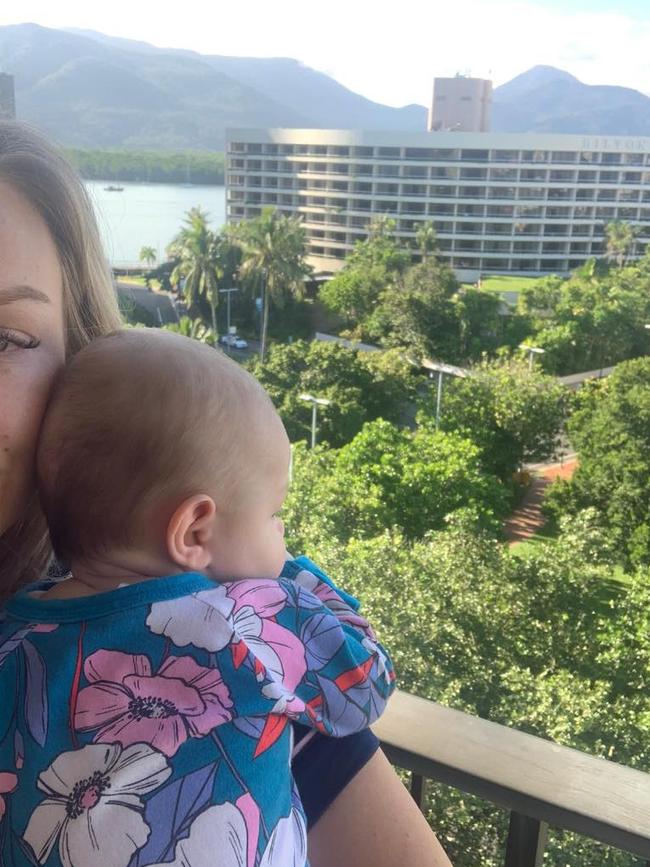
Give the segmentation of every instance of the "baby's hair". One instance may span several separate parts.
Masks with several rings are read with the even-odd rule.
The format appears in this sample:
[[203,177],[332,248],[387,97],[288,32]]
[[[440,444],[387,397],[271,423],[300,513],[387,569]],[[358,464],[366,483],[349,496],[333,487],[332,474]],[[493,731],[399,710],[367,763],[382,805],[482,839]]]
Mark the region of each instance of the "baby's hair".
[[274,411],[270,399],[259,383],[241,366],[210,346],[158,329],[124,329],[95,340],[72,359],[55,384],[42,429],[38,452],[39,491],[56,555],[68,565],[76,558],[93,557],[110,550],[123,549],[153,534],[168,521],[174,506],[195,493],[210,493],[222,507],[234,507],[242,487],[254,469],[245,460],[247,441],[253,429],[264,423]]

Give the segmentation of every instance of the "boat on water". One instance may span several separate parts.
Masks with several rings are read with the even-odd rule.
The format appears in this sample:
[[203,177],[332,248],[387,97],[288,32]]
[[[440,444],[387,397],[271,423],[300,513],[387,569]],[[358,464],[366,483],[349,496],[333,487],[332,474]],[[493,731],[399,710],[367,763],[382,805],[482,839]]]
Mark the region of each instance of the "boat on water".
[[122,192],[124,189],[124,187],[117,185],[109,185],[103,188],[106,191]]

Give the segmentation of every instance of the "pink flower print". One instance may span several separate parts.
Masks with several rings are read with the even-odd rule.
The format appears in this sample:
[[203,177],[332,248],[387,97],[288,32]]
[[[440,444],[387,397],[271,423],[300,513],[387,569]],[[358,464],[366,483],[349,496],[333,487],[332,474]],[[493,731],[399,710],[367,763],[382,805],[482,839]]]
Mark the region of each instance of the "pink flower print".
[[255,668],[261,680],[265,677],[283,682],[288,689],[294,690],[306,671],[305,648],[295,635],[275,622],[274,617],[287,603],[287,592],[277,581],[245,579],[240,581],[219,585],[213,589],[178,599],[153,603],[146,623],[151,631],[167,637],[178,647],[191,645],[213,652],[221,651],[229,645],[234,663],[237,668],[243,663],[250,651],[255,659]]
[[109,743],[118,742],[124,747],[137,743],[146,743],[171,757],[188,738],[205,736],[215,727],[230,720],[232,704],[228,689],[217,669],[201,667],[190,657],[169,657],[154,675],[148,657],[100,649],[86,659],[84,667],[85,675],[90,684],[79,692],[75,717],[75,727],[82,731],[98,730],[94,742]]
[[361,630],[374,640],[375,636],[373,631],[368,622],[344,601],[335,590],[308,570],[301,570],[295,577],[295,583],[315,595],[321,603],[331,610],[341,622],[346,623]]
[[18,780],[17,776],[13,773],[9,772],[0,772],[0,820],[4,815],[6,807],[5,801],[2,795],[9,794],[13,792],[17,788]]
[[244,580],[227,584],[226,594],[234,603],[234,614],[246,606],[251,607],[260,617],[265,618],[273,617],[287,605],[287,594],[283,587],[275,580],[259,580]]

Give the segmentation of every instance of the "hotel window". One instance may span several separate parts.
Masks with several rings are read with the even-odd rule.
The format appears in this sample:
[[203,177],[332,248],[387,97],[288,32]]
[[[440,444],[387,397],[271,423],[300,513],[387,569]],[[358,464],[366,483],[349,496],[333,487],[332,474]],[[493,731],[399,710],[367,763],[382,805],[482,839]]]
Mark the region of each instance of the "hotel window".
[[551,162],[556,163],[572,163],[576,162],[577,157],[577,153],[572,151],[559,151],[551,153]]
[[601,158],[601,162],[604,164],[621,164],[621,153],[614,153],[610,152],[608,153],[602,153]]
[[474,198],[472,199],[481,198],[485,198],[485,188],[469,186],[460,187],[458,192],[460,198]]
[[381,157],[399,159],[400,157],[400,147],[379,147],[377,150],[378,157]]
[[496,150],[492,152],[492,160],[499,162],[512,162],[516,163],[519,162],[519,151],[515,150]]
[[595,183],[597,178],[597,171],[587,171],[583,170],[578,172],[578,182],[582,182]]
[[458,158],[458,151],[451,149],[432,149],[431,159],[435,161],[442,161],[453,160]]
[[517,168],[490,168],[490,181],[512,181],[517,179]]
[[484,162],[488,161],[489,155],[489,151],[480,149],[463,149],[461,152],[461,160],[465,161]]
[[431,168],[431,177],[436,179],[441,178],[447,178],[454,179],[458,177],[458,168],[454,167],[445,167],[435,166]]
[[520,175],[520,181],[523,182],[546,180],[547,176],[547,171],[544,169],[522,169]]
[[501,187],[492,187],[488,188],[488,198],[495,198],[516,199],[516,188],[511,186],[503,186]]
[[622,160],[623,164],[628,165],[643,165],[644,161],[644,155],[640,153],[627,153],[623,155]]
[[548,152],[539,150],[533,150],[531,151],[522,151],[522,162],[548,162]]
[[434,154],[434,150],[430,148],[405,148],[405,158],[408,159],[429,159],[427,160],[435,159]]
[[518,198],[521,200],[535,199],[533,200],[544,200],[546,197],[546,189],[541,187],[533,187],[527,188],[523,187],[518,189]]
[[487,169],[474,167],[469,168],[462,168],[460,172],[460,179],[478,179],[482,180],[486,179],[487,175]]

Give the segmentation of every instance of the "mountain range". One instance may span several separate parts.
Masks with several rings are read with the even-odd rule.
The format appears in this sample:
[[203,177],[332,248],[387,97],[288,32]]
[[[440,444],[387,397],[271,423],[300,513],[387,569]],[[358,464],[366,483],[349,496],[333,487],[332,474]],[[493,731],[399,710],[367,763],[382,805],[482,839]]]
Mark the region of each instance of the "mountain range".
[[[417,104],[396,108],[376,103],[346,88],[332,78],[290,58],[249,58],[199,54],[191,50],[158,48],[145,42],[107,36],[93,31],[73,29],[55,30],[32,24],[0,26],[0,70],[14,75],[18,116],[39,126],[64,145],[89,148],[112,147],[164,149],[222,149],[226,127],[284,127],[357,128],[413,131],[426,129],[426,108]],[[547,66],[536,66],[494,90],[492,130],[650,135],[650,98],[635,89],[585,85],[569,73]]]

